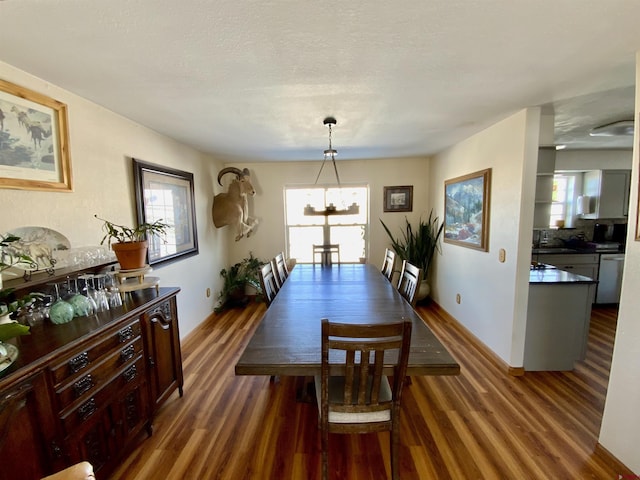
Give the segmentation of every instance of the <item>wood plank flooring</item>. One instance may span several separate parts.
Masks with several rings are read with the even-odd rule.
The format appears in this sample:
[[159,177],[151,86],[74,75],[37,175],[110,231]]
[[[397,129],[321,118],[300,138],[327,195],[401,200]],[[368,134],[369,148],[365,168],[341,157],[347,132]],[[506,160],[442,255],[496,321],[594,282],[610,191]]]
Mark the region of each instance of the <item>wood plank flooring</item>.
[[[401,425],[400,473],[402,479],[615,479],[632,473],[596,444],[607,387],[617,311],[599,308],[593,310],[587,359],[570,372],[537,372],[514,378],[505,373],[505,367],[444,312],[432,305],[418,307],[418,312],[462,366],[459,377],[414,377],[404,392]],[[271,383],[268,377],[236,377],[233,370],[236,361],[265,311],[264,304],[250,304],[247,308],[231,310],[211,317],[183,342],[185,383],[183,399],[174,393],[155,419],[153,437],[142,437],[139,446],[122,464],[111,479],[244,479],[311,480],[320,478],[320,445],[316,404],[296,402],[296,390],[302,386],[302,379],[287,377]],[[389,479],[389,433],[358,435],[332,435],[330,457],[331,479]]]

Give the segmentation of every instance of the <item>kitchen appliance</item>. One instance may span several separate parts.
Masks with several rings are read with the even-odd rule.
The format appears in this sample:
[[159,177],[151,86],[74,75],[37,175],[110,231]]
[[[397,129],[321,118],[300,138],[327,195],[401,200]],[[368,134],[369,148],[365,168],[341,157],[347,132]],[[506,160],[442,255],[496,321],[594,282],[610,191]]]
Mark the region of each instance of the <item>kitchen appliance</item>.
[[593,242],[597,243],[601,243],[605,242],[605,238],[609,227],[607,224],[603,224],[597,223],[594,225]]
[[617,242],[624,245],[626,241],[627,231],[627,226],[626,222],[621,224],[614,224],[613,227],[612,236],[611,240],[614,242]]
[[620,299],[624,261],[625,256],[622,252],[617,254],[601,254],[600,259],[597,290],[595,304],[604,304],[619,303]]

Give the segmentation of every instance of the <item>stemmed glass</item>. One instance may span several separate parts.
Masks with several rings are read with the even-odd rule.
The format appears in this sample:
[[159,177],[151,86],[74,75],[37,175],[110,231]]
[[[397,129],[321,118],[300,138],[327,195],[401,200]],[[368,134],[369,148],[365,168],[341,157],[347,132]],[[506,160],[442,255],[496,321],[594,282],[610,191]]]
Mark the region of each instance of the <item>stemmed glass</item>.
[[87,296],[83,295],[78,291],[77,280],[76,278],[67,277],[67,286],[68,296],[67,301],[74,307],[74,316],[79,317],[92,315],[96,311],[92,303]]
[[96,294],[95,289],[93,285],[93,275],[89,274],[82,274],[77,277],[77,281],[79,281],[79,288],[78,292],[80,293],[88,299],[91,306],[91,314],[95,314],[98,310],[95,298]]
[[62,299],[60,292],[60,284],[56,283],[48,284],[54,287],[56,300],[49,306],[49,317],[53,324],[62,324],[70,322],[74,317],[74,309],[72,305],[66,301]]
[[93,277],[95,282],[96,294],[95,300],[97,307],[97,311],[101,312],[109,310],[109,302],[106,290],[105,289],[105,274],[98,274]]
[[108,296],[109,304],[111,308],[115,307],[122,306],[122,299],[118,287],[118,283],[115,276],[115,272],[109,271],[106,275],[105,282],[105,286],[108,292]]

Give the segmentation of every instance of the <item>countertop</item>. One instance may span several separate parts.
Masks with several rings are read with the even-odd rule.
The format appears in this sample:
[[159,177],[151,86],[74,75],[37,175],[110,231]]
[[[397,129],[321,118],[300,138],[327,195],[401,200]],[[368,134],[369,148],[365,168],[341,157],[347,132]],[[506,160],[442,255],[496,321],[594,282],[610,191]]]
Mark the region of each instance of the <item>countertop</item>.
[[619,247],[605,248],[592,246],[588,246],[583,248],[554,247],[532,248],[532,255],[563,254],[581,254],[620,253],[624,253],[624,247]]
[[530,273],[530,278],[529,283],[532,284],[595,284],[597,281],[585,276],[575,274],[565,271],[557,269],[551,266],[547,266],[543,269],[535,269],[531,268]]

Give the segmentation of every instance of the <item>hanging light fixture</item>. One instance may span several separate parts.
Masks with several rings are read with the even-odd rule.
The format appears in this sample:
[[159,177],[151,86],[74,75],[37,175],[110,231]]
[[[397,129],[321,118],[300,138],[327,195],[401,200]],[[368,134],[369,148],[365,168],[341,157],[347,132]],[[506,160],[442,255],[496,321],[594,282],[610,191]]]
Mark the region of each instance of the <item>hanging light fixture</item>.
[[[323,122],[329,128],[329,148],[324,151],[324,158],[314,184],[316,185],[327,160],[330,159],[333,165],[337,183],[339,188],[341,187],[340,180],[335,159],[337,152],[332,145],[332,126],[334,126],[338,123],[334,117],[326,117]],[[305,215],[319,215],[323,216],[332,215],[336,215],[359,214],[359,206],[355,202],[348,207],[343,209],[338,209],[332,202],[322,210],[317,210],[309,204],[305,205],[304,212]]]

